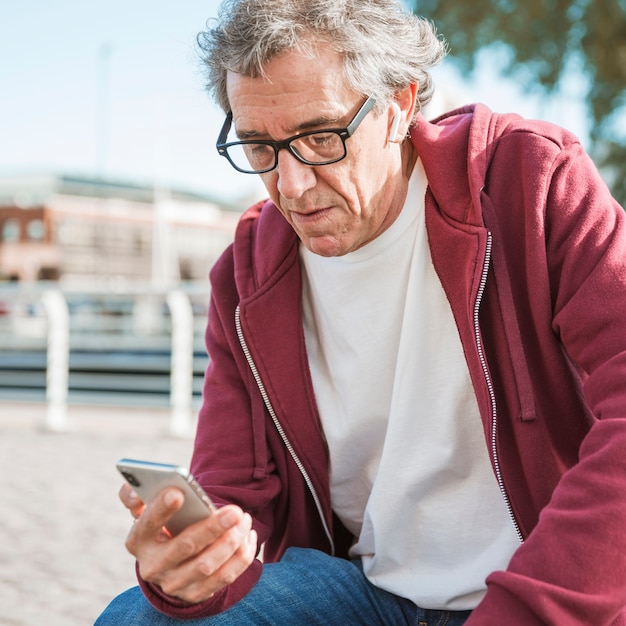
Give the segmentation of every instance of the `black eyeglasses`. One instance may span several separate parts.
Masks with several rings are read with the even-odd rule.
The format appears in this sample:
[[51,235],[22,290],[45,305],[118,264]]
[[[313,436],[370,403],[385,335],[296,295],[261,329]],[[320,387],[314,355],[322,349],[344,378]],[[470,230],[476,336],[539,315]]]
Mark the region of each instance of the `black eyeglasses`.
[[248,140],[225,143],[232,124],[232,112],[229,112],[219,135],[216,145],[219,154],[227,158],[233,167],[242,173],[259,174],[273,170],[278,165],[278,154],[281,149],[287,149],[296,158],[303,163],[315,166],[331,164],[341,160],[347,156],[346,140],[352,136],[362,121],[375,105],[375,99],[369,96],[347,127],[305,132],[280,141],[266,140]]

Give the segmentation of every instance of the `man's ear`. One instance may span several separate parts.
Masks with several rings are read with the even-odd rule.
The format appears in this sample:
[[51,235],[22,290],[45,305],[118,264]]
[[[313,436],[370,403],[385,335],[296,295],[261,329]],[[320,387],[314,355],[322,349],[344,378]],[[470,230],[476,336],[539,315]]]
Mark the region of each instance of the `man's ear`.
[[393,112],[393,116],[391,120],[388,138],[388,142],[401,142],[408,133],[409,128],[413,120],[417,99],[417,94],[418,84],[413,84],[394,94],[394,98],[390,104]]

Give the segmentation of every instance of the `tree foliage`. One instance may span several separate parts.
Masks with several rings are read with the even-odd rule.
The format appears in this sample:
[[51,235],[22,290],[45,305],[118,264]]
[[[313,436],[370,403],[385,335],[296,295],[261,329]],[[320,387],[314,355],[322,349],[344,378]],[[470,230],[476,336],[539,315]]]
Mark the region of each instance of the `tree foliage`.
[[478,52],[489,46],[504,44],[508,50],[502,66],[504,71],[528,88],[541,88],[548,95],[559,90],[572,72],[582,72],[587,77],[589,87],[586,98],[590,121],[591,153],[621,204],[626,205],[626,0],[473,0],[418,0],[415,12],[432,20],[449,44],[451,60],[465,72],[470,72],[475,66]]

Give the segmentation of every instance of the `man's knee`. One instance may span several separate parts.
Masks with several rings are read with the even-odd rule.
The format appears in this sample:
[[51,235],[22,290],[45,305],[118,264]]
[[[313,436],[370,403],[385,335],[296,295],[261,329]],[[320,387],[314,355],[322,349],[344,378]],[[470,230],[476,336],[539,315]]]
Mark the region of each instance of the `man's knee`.
[[122,624],[129,626],[133,624],[139,624],[145,622],[137,621],[139,614],[145,610],[148,604],[143,593],[139,587],[133,587],[114,598],[95,622],[93,626],[119,626]]

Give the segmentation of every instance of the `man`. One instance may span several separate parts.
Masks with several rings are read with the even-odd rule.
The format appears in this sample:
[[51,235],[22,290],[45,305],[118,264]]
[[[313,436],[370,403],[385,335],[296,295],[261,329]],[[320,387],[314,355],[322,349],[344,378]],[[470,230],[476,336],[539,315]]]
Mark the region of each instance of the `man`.
[[[233,243],[212,270],[212,296],[206,339],[210,357],[191,470],[221,510],[172,539],[161,528],[182,502],[181,493],[168,489],[145,507],[127,487],[121,499],[137,518],[126,544],[138,561],[140,586],[115,599],[97,624],[298,624],[626,625],[626,324],[626,222],[576,138],[555,126],[492,113],[482,105],[455,111],[430,124],[420,113],[433,91],[427,70],[444,56],[444,45],[427,23],[404,11],[395,0],[231,0],[223,6],[219,23],[199,38],[208,69],[209,87],[227,114],[217,149],[240,171],[260,175],[271,198],[245,212]],[[263,563],[254,557],[263,545]]]

